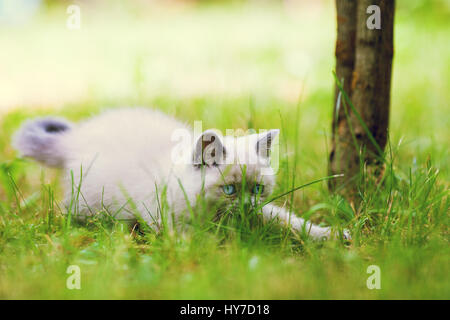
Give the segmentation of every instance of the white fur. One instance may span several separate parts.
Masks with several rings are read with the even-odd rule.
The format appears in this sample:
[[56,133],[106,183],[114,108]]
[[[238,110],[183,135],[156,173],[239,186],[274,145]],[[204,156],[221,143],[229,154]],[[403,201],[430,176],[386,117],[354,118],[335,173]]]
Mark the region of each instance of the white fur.
[[[159,228],[161,221],[158,201],[162,188],[166,188],[167,203],[177,218],[188,213],[186,197],[193,207],[204,183],[205,197],[212,199],[223,197],[221,186],[225,183],[240,183],[242,164],[248,164],[247,179],[257,179],[264,184],[266,190],[263,199],[270,195],[274,182],[274,175],[261,175],[261,169],[271,170],[268,158],[261,151],[257,152],[255,143],[264,141],[268,137],[254,134],[238,138],[226,136],[222,137],[210,131],[204,133],[217,137],[218,144],[224,147],[228,158],[234,154],[233,165],[208,166],[205,170],[194,166],[195,151],[199,144],[198,140],[182,142],[172,139],[173,133],[177,131],[192,132],[188,126],[156,110],[132,108],[109,111],[51,136],[48,132],[36,138],[33,134],[33,125],[29,123],[15,137],[15,147],[22,151],[34,150],[23,154],[50,165],[56,162],[65,169],[66,199],[66,207],[72,206],[81,215],[91,215],[103,210],[113,214],[117,214],[116,218],[135,221],[137,212],[147,224],[155,228]],[[304,221],[284,209],[268,204],[262,208],[264,219],[275,219],[281,223],[290,224],[293,229],[301,231]],[[327,238],[331,235],[329,228],[323,228],[307,223],[306,230],[314,238]],[[38,150],[31,148],[38,142],[42,141],[43,136],[54,144]],[[74,201],[77,197],[77,187],[80,191],[78,200]],[[276,136],[277,130],[270,133]],[[180,186],[181,181],[184,191]]]

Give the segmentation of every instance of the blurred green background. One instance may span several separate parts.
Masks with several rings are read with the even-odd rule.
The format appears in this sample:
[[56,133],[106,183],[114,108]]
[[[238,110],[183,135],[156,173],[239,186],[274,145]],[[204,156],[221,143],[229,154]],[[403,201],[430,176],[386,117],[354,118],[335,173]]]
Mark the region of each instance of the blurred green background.
[[[141,105],[159,108],[191,124],[202,119],[204,128],[282,128],[285,164],[278,180],[281,190],[292,183],[301,184],[326,175],[332,109],[334,56],[336,25],[334,0],[238,1],[16,1],[0,0],[0,161],[2,165],[0,192],[0,298],[379,298],[450,298],[448,275],[448,217],[450,77],[450,1],[398,0],[395,21],[395,46],[390,127],[390,137],[395,156],[396,179],[410,187],[396,191],[401,199],[395,212],[401,222],[395,235],[364,225],[371,215],[390,213],[389,202],[380,196],[364,213],[351,213],[349,229],[362,227],[361,238],[349,248],[333,244],[320,245],[303,242],[300,252],[294,244],[267,251],[265,247],[232,242],[223,246],[206,237],[200,242],[174,243],[166,239],[131,239],[128,231],[118,226],[65,229],[56,224],[50,228],[47,186],[53,187],[57,199],[61,192],[55,170],[43,170],[34,163],[15,160],[16,154],[10,145],[11,135],[24,119],[37,115],[56,114],[78,120],[112,107]],[[292,200],[297,212],[307,212],[318,223],[343,210],[336,207],[336,199],[329,195],[325,183],[297,192]],[[86,289],[76,292],[64,289],[65,269],[69,263],[83,264],[89,280],[83,282]],[[367,264],[382,264],[383,290],[368,290],[365,285]],[[429,197],[416,196],[412,181],[419,187],[431,182],[429,163],[440,173]],[[81,9],[81,29],[67,29],[67,7],[76,3]],[[422,214],[422,227],[430,231],[425,241],[417,241],[410,221]],[[22,211],[15,195],[20,191],[24,201]],[[11,186],[11,176],[17,185]]]
[[[320,140],[323,149],[323,131],[329,132],[332,103],[334,56],[336,21],[333,1],[62,1],[46,1],[28,20],[15,22],[3,19],[0,31],[0,113],[18,109],[53,109],[70,108],[72,113],[86,104],[99,106],[134,105],[167,106],[189,120],[200,115],[189,111],[189,102],[202,100],[205,108],[200,116],[207,126],[224,127],[221,114],[226,108],[238,109],[232,127],[242,127],[247,119],[249,100],[253,101],[260,119],[271,125],[280,118],[271,114],[267,120],[265,110],[284,110],[296,105],[301,95],[302,113],[306,118],[300,125],[304,138]],[[395,31],[395,56],[393,73],[391,134],[395,142],[404,136],[405,162],[432,153],[437,155],[436,161],[444,160],[448,154],[449,120],[449,80],[450,48],[448,44],[449,26],[449,5],[447,1],[415,1],[398,1]],[[81,30],[70,30],[65,26],[68,18],[67,5],[77,3],[81,9]],[[223,106],[208,109],[208,100]],[[447,160],[438,164],[448,174]],[[230,100],[237,102],[225,107]]]

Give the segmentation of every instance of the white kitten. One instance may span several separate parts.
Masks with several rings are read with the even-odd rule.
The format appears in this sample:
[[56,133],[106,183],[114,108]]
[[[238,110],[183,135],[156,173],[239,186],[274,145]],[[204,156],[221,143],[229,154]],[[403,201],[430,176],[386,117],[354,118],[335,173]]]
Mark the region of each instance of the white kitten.
[[[222,201],[225,206],[231,206],[238,201],[242,201],[240,188],[242,182],[244,164],[248,191],[254,205],[262,204],[271,193],[274,185],[274,174],[270,164],[270,150],[272,141],[278,133],[277,129],[261,134],[253,134],[242,137],[222,136],[211,130],[206,131],[192,143],[190,139],[177,141],[173,132],[191,132],[190,127],[159,111],[137,108],[113,110],[76,125],[59,118],[44,118],[26,122],[14,137],[13,143],[23,156],[33,158],[49,166],[65,168],[66,206],[75,206],[79,215],[87,216],[106,209],[119,219],[135,221],[136,210],[147,224],[156,229],[161,225],[157,191],[166,188],[166,200],[176,219],[188,215],[188,203],[194,207],[201,192],[210,201]],[[305,221],[282,208],[267,204],[261,208],[266,220],[275,220],[284,224],[290,224],[293,229],[301,231]],[[307,223],[306,230],[313,238],[330,238],[330,228],[323,228]]]

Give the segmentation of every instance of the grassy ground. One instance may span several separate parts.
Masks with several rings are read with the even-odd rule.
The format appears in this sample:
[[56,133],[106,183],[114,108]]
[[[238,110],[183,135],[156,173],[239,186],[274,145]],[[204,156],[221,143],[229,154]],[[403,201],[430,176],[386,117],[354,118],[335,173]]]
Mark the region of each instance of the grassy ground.
[[[204,128],[281,128],[281,165],[276,193],[327,175],[327,148],[330,132],[333,78],[335,26],[333,8],[327,5],[305,5],[298,7],[233,5],[158,7],[139,9],[121,6],[83,9],[83,25],[79,32],[65,29],[65,8],[57,7],[44,12],[29,25],[0,28],[2,71],[0,75],[1,101],[0,146],[0,298],[65,298],[193,298],[261,298],[278,299],[331,298],[395,299],[402,298],[450,299],[448,225],[449,148],[450,54],[448,43],[450,9],[442,2],[411,1],[410,8],[399,2],[396,24],[390,139],[385,177],[381,185],[362,185],[363,205],[356,213],[345,200],[329,194],[325,183],[312,185],[285,198],[299,214],[319,223],[350,229],[354,238],[349,245],[338,242],[315,243],[296,235],[286,235],[285,230],[270,230],[257,226],[222,230],[210,224],[198,225],[185,237],[168,233],[134,232],[119,223],[97,220],[83,226],[69,221],[57,205],[63,191],[58,182],[59,172],[18,158],[10,145],[10,136],[25,118],[45,114],[59,114],[76,121],[107,108],[129,104],[154,106],[187,121],[202,120]],[[66,289],[67,268],[70,264],[81,267],[81,290]],[[381,268],[381,290],[369,290],[366,285],[370,264]]]

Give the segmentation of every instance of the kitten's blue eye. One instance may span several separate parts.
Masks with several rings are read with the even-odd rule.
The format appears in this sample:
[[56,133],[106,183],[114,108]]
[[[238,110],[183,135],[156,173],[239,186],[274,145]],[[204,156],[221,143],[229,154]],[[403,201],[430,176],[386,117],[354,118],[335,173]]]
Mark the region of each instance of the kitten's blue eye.
[[231,195],[235,193],[236,191],[235,186],[232,184],[228,184],[230,185],[223,185],[222,188],[223,192],[227,195]]
[[254,194],[262,194],[264,190],[264,186],[260,184],[257,184],[253,187],[252,192]]

